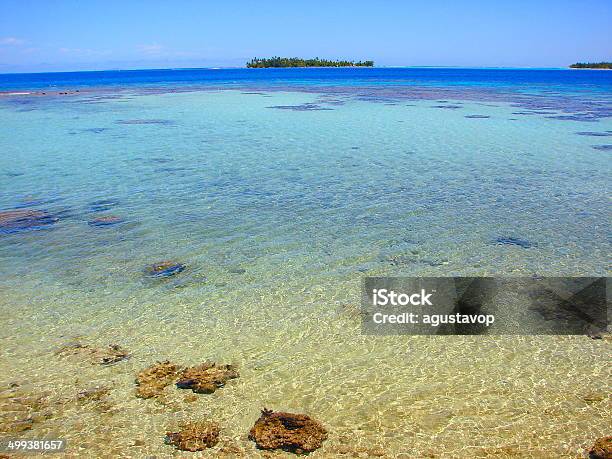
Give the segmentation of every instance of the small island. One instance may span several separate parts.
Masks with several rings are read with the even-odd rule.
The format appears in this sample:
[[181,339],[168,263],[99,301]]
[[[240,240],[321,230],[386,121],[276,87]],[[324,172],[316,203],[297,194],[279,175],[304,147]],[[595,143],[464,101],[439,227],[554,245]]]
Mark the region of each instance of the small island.
[[612,62],[600,62],[598,63],[576,63],[569,66],[570,68],[577,69],[612,69]]
[[274,68],[297,67],[374,67],[374,62],[371,60],[362,61],[330,60],[316,58],[312,59],[294,58],[276,57],[270,58],[254,58],[246,64],[246,68]]

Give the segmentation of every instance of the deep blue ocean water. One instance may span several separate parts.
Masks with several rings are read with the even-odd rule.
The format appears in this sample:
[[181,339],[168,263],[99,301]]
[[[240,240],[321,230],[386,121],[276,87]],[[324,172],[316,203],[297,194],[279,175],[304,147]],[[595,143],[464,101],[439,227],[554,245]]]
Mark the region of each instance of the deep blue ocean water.
[[113,87],[152,85],[230,85],[253,84],[284,85],[298,84],[321,85],[359,85],[363,84],[386,85],[446,85],[540,88],[555,88],[560,90],[608,92],[612,91],[612,72],[562,69],[499,69],[477,68],[288,68],[284,69],[188,69],[126,70],[21,74],[0,74],[0,91],[6,91],[51,88],[71,89],[87,87]]

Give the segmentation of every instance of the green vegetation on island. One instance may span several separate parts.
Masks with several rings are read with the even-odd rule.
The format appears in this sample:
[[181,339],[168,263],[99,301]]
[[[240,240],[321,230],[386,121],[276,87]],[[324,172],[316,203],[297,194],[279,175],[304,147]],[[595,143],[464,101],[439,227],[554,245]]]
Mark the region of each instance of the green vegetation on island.
[[295,58],[274,57],[270,58],[254,58],[246,64],[246,68],[271,68],[294,67],[374,67],[374,62],[370,60],[363,61],[329,60],[316,58],[312,59],[305,59],[294,57]]
[[600,62],[598,63],[577,63],[570,65],[570,68],[579,69],[612,69],[612,62]]

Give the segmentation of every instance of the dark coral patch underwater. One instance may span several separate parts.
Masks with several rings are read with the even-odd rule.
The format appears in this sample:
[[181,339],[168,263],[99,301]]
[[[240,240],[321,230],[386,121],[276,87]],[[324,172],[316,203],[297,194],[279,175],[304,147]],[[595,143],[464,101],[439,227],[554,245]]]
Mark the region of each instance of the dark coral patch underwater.
[[156,278],[163,278],[172,276],[181,272],[185,270],[186,266],[183,264],[170,261],[162,261],[149,266],[145,268],[145,272],[148,276]]
[[59,217],[51,214],[45,211],[38,210],[14,209],[12,210],[0,211],[0,233],[5,233],[5,234],[18,232],[35,230],[47,228],[59,221]]
[[333,110],[332,108],[322,107],[319,105],[311,103],[307,103],[299,105],[284,105],[270,106],[266,108],[297,111],[328,111]]
[[175,123],[174,121],[165,119],[129,119],[127,120],[120,120],[116,121],[117,124],[130,125],[174,125]]
[[519,238],[513,237],[497,237],[494,242],[497,245],[511,245],[518,246],[522,248],[531,248],[536,246],[536,244],[527,240]]
[[584,136],[603,137],[612,136],[612,132],[608,131],[604,132],[584,131],[580,131],[582,132],[576,132],[577,135]]
[[95,227],[106,227],[113,226],[126,222],[122,217],[111,215],[106,216],[101,216],[94,218],[88,222],[89,225]]
[[102,212],[110,210],[119,204],[118,200],[106,199],[99,200],[89,203],[89,209],[93,212]]
[[433,108],[444,109],[448,109],[453,110],[462,108],[462,106],[460,105],[455,105],[449,104],[447,105],[435,105],[431,107]]
[[209,421],[191,422],[183,424],[178,432],[167,432],[165,443],[173,445],[180,450],[194,452],[203,450],[215,446],[218,442],[220,430],[218,424]]

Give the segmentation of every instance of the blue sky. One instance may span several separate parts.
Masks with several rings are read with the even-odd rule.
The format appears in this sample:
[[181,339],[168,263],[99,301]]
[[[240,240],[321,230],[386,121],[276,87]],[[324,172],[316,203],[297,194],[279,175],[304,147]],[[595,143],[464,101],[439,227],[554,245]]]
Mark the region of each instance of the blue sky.
[[380,66],[423,65],[466,66],[565,66],[576,61],[612,60],[612,0],[429,0],[425,1],[357,0],[208,1],[202,0],[122,0],[0,0],[0,73],[11,72],[180,67],[241,66],[251,57],[276,55],[310,57],[372,59]]

